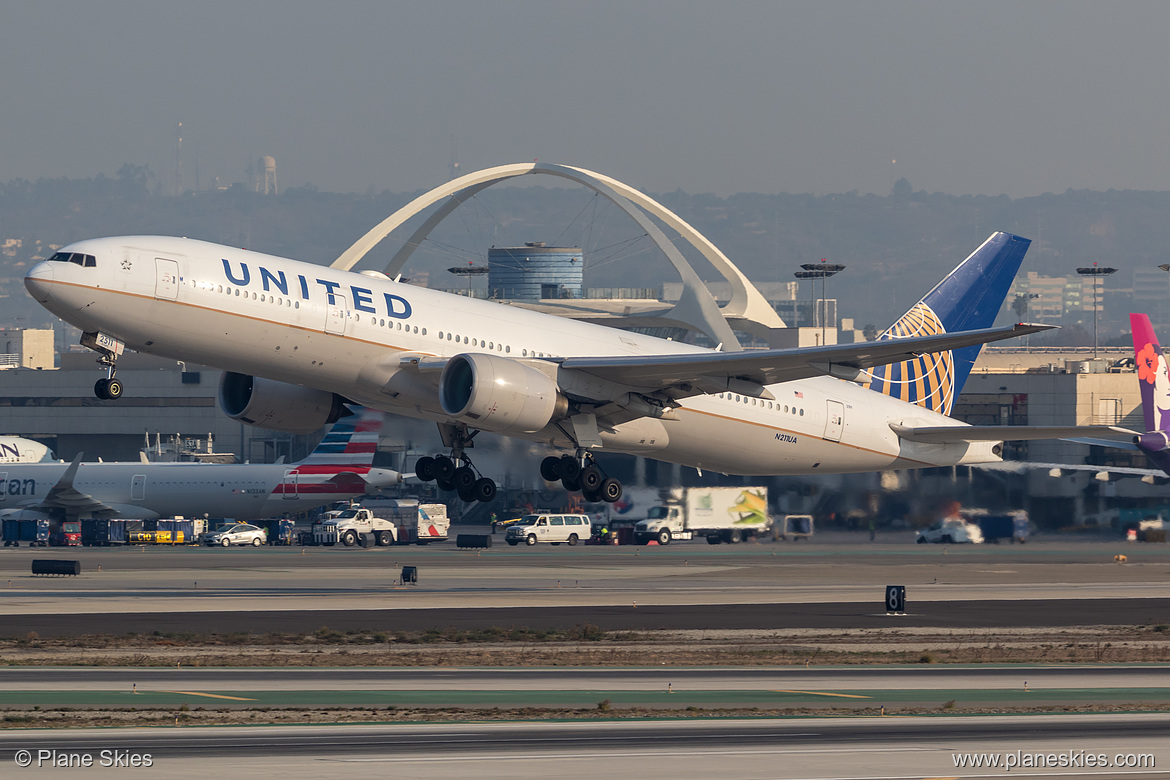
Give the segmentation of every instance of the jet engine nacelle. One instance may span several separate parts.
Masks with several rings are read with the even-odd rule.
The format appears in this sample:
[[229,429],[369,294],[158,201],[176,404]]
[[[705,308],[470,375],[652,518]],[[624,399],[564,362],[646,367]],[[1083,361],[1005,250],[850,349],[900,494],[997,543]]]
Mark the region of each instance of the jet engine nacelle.
[[464,353],[451,358],[443,369],[439,384],[440,402],[444,412],[475,428],[502,433],[533,433],[541,430],[553,420],[566,415],[569,401],[560,393],[557,382],[538,370],[515,360],[484,354]]
[[1134,437],[1133,442],[1143,451],[1149,453],[1156,453],[1163,452],[1170,449],[1170,437],[1166,431],[1154,431],[1144,433]]
[[223,372],[219,383],[218,400],[221,410],[230,418],[258,427],[302,434],[312,433],[348,414],[340,396],[333,393],[231,372]]

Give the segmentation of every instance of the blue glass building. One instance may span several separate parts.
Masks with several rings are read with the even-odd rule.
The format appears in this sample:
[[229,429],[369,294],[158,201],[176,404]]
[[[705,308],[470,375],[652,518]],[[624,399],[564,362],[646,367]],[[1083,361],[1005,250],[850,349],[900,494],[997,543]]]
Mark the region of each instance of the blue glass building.
[[488,293],[490,298],[531,300],[581,298],[583,286],[583,251],[578,247],[548,247],[542,242],[530,242],[521,247],[490,248],[488,256]]

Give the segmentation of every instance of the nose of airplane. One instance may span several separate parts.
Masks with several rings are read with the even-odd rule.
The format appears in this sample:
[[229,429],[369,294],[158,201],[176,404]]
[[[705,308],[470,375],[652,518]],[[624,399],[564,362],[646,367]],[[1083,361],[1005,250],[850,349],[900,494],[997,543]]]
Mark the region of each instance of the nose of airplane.
[[49,302],[52,297],[52,283],[54,279],[54,267],[52,263],[43,260],[31,268],[25,276],[25,286],[34,299],[38,302],[43,304]]

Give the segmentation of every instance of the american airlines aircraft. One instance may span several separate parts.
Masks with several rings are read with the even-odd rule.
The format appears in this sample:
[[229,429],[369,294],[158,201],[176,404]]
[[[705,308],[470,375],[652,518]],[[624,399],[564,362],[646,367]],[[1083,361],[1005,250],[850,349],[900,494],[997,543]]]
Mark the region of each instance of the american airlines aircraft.
[[[983,343],[1045,330],[1037,325],[991,326],[1030,242],[1017,236],[996,232],[876,342],[832,346],[723,352],[407,285],[372,270],[355,273],[190,239],[141,236],[78,241],[28,270],[25,286],[39,303],[83,331],[82,343],[99,353],[107,373],[94,387],[98,398],[120,398],[124,388],[114,372],[124,348],[225,369],[219,388],[220,407],[235,420],[281,430],[311,430],[333,420],[344,401],[437,422],[446,452],[418,461],[416,475],[458,492],[464,500],[492,500],[496,484],[476,471],[466,452],[479,431],[529,439],[564,455],[544,459],[541,475],[593,499],[619,499],[623,486],[603,473],[591,454],[599,450],[623,452],[729,474],[760,475],[861,472],[998,461],[1003,428],[976,429],[947,416]],[[1030,432],[1031,439],[1062,435],[1050,429]],[[1013,427],[1011,438],[1029,438],[1028,430]]]
[[309,456],[296,464],[131,463],[82,463],[80,453],[72,463],[36,464],[0,464],[0,518],[74,520],[85,518],[153,519],[178,515],[249,520],[300,512],[368,493],[401,482],[401,473],[371,467],[384,414],[368,409],[339,419]]

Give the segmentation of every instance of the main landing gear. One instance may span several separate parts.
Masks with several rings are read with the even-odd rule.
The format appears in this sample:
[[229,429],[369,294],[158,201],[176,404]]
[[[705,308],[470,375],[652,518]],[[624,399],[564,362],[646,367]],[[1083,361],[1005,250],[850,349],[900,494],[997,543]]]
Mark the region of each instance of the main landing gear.
[[623,487],[619,480],[607,476],[590,454],[580,452],[576,455],[548,456],[542,462],[540,468],[541,477],[546,481],[552,482],[560,481],[566,490],[573,492],[580,490],[585,501],[590,502],[604,501],[611,503],[620,499],[623,493]]
[[465,448],[472,446],[472,440],[477,432],[470,432],[463,426],[439,426],[445,443],[451,445],[451,456],[441,455],[434,457],[424,456],[415,463],[415,475],[424,482],[435,481],[440,490],[457,492],[461,500],[469,503],[474,501],[489,502],[496,498],[497,487],[494,481],[481,475],[465,454]]
[[489,502],[495,498],[497,491],[496,483],[491,479],[483,477],[464,454],[450,456],[442,455],[435,457],[424,456],[416,461],[415,474],[422,481],[435,481],[438,488],[447,491],[455,490],[462,500],[469,503],[474,501]]

